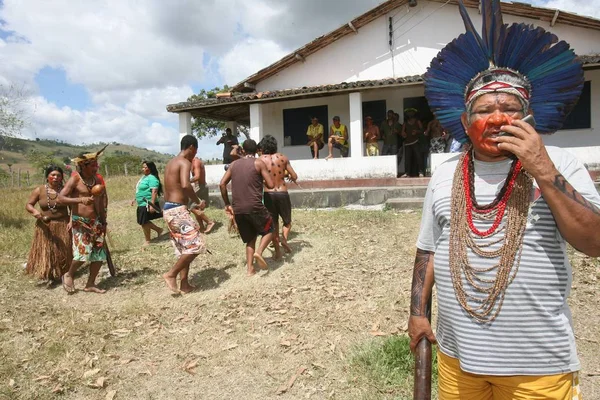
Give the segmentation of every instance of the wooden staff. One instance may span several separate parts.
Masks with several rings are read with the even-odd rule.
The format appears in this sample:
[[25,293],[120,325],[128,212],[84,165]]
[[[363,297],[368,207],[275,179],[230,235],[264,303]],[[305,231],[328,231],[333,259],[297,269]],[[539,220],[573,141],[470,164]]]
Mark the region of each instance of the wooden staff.
[[[431,386],[432,364],[432,345],[426,337],[422,337],[417,345],[415,353],[414,385],[413,398],[415,400],[431,400]],[[431,321],[431,294],[427,302],[426,315],[430,323]]]

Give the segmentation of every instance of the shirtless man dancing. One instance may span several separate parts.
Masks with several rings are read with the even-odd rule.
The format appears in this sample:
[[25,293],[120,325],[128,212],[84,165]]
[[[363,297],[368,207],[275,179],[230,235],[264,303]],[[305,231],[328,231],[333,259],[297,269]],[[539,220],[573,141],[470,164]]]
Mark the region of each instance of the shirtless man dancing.
[[[193,189],[190,180],[190,174],[192,162],[197,152],[198,143],[196,138],[191,135],[186,135],[181,140],[180,153],[168,162],[165,168],[165,176],[164,180],[165,186],[163,217],[169,229],[172,241],[179,258],[173,266],[163,277],[169,289],[175,293],[188,293],[196,289],[188,281],[190,263],[200,254],[206,251],[204,237],[196,220],[191,217],[190,211],[197,212],[200,207],[200,201]],[[177,278],[179,274],[181,286],[177,287]],[[189,200],[193,201],[188,209]]]
[[[231,163],[221,181],[219,186],[225,205],[225,211],[229,214],[233,213],[242,239],[246,246],[247,275],[252,277],[256,272],[253,265],[255,260],[260,269],[269,269],[261,254],[273,239],[273,220],[269,212],[262,203],[263,181],[266,188],[270,189],[274,188],[273,180],[262,160],[255,158],[257,147],[255,140],[249,139],[243,143],[244,156]],[[232,202],[230,204],[227,188],[231,180]],[[258,234],[263,236],[256,250],[256,241]]]
[[291,253],[291,249],[288,244],[288,239],[291,228],[291,210],[292,210],[290,198],[285,180],[287,178],[294,183],[297,179],[297,175],[291,165],[288,157],[282,154],[277,152],[277,141],[272,135],[266,135],[261,141],[260,146],[263,151],[263,155],[259,158],[267,165],[267,170],[273,180],[274,188],[270,189],[265,186],[264,191],[264,204],[271,214],[274,225],[274,229],[273,242],[275,246],[275,259],[281,259],[279,231],[279,216],[283,221],[283,234],[281,240],[281,245],[287,253]]
[[96,196],[92,196],[92,188],[97,184],[101,183],[97,174],[98,168],[97,159],[104,149],[94,153],[81,154],[72,160],[77,166],[77,172],[73,174],[59,195],[58,203],[70,205],[72,210],[71,220],[72,234],[73,260],[69,270],[63,277],[63,288],[70,294],[75,293],[74,277],[77,270],[86,262],[90,262],[89,275],[84,291],[103,294],[107,291],[95,287],[95,281],[102,264],[107,258],[104,246],[104,236],[106,232],[106,206],[105,202],[106,190]]
[[210,220],[203,210],[208,204],[209,198],[209,191],[206,185],[206,177],[205,166],[201,159],[195,157],[192,161],[192,174],[190,179],[194,191],[203,204],[201,204],[200,210],[194,211],[193,212],[202,231],[207,235],[215,225],[215,222]]

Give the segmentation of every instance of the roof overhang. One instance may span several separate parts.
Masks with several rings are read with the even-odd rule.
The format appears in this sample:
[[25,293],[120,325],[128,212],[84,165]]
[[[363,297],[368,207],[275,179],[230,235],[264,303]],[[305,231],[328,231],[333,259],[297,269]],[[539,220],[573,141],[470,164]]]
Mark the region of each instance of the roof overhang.
[[423,78],[419,75],[400,78],[391,78],[376,80],[345,82],[339,84],[315,86],[281,90],[275,91],[246,93],[229,97],[213,98],[195,102],[183,102],[167,106],[167,111],[175,113],[188,112],[195,117],[202,117],[225,121],[234,121],[245,124],[249,124],[249,105],[255,103],[263,103],[333,96],[346,93],[366,91],[376,89],[390,88],[422,84]]
[[[250,125],[250,104],[257,103],[264,103],[332,96],[353,92],[360,92],[377,89],[383,89],[415,85],[422,85],[423,77],[419,75],[400,78],[390,78],[378,80],[370,80],[350,82],[343,82],[339,84],[325,85],[261,92],[243,93],[227,97],[211,98],[193,102],[188,101],[167,105],[167,111],[175,113],[188,112],[194,117],[200,117],[223,121],[235,121],[242,124]],[[600,55],[579,56],[583,64],[584,70],[593,70],[600,69]]]

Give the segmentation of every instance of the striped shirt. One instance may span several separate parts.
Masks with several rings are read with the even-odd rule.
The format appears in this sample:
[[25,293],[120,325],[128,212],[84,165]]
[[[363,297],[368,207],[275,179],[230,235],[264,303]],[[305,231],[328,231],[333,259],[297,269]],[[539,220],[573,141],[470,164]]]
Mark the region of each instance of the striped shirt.
[[[434,252],[434,270],[438,304],[438,322],[436,335],[440,352],[460,360],[461,369],[474,374],[495,375],[548,375],[572,372],[580,370],[570,312],[567,302],[572,279],[571,267],[566,252],[566,243],[559,232],[552,214],[534,181],[518,273],[507,289],[500,313],[493,322],[479,323],[466,313],[456,298],[449,269],[449,252],[451,191],[454,172],[458,162],[458,154],[440,166],[435,172],[429,184],[423,208],[422,224],[417,243],[417,248]],[[581,162],[567,152],[555,147],[547,147],[548,152],[557,169],[580,194],[600,207],[600,198],[588,173]],[[490,163],[475,160],[475,194],[478,204],[490,204],[502,186],[510,169],[511,160]],[[468,249],[470,264],[479,268],[490,267],[498,262],[497,258],[487,259],[477,256]],[[476,238],[478,245],[491,242],[503,235],[503,231],[487,239]],[[473,221],[479,230],[487,230],[493,221]],[[469,295],[475,293],[465,279],[463,274],[463,286]],[[479,276],[495,279],[496,269]],[[502,245],[503,240],[483,250],[496,250]],[[506,214],[500,226],[506,222]]]

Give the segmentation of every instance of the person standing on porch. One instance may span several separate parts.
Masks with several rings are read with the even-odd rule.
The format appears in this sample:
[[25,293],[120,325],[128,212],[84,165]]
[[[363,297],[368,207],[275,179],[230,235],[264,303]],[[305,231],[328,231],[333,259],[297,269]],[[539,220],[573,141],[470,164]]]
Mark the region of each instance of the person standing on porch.
[[334,158],[332,152],[334,147],[340,150],[341,154],[341,157],[347,157],[349,152],[348,141],[348,134],[347,129],[345,125],[340,123],[340,116],[333,116],[333,126],[330,127],[330,131],[328,141],[328,149],[329,153],[326,159]]
[[[273,218],[263,203],[263,184],[268,189],[274,189],[273,180],[265,163],[260,159],[256,158],[257,146],[256,142],[251,139],[244,140],[243,149],[244,153],[243,157],[233,162],[227,170],[220,183],[219,187],[225,206],[225,212],[229,215],[233,214],[242,240],[245,244],[246,254],[247,276],[255,275],[254,262],[262,269],[267,270],[268,266],[263,258],[262,254],[273,238]],[[226,187],[231,181],[232,202],[230,202]],[[263,236],[257,249],[256,240],[258,235]]]
[[366,143],[366,150],[367,156],[379,156],[379,150],[378,141],[380,137],[380,132],[378,127],[373,124],[373,120],[371,116],[367,116],[365,120],[366,124],[364,131],[364,139]]
[[423,172],[425,172],[423,165],[423,159],[420,142],[423,135],[423,127],[421,121],[417,119],[418,110],[414,108],[408,108],[404,110],[404,123],[402,127],[402,137],[404,138],[405,156],[405,174],[401,177],[412,177],[423,176]]
[[216,145],[224,144],[223,155],[223,164],[230,164],[234,160],[230,154],[234,145],[238,145],[238,140],[236,136],[232,134],[232,130],[230,128],[226,128],[225,133],[217,142]]
[[[600,256],[600,235],[592,233],[600,230],[600,197],[584,165],[564,149],[544,145],[541,135],[557,132],[577,102],[584,83],[582,64],[568,44],[542,28],[524,24],[504,25],[499,0],[483,0],[481,4],[483,20],[482,37],[477,33],[462,2],[458,4],[467,31],[441,50],[424,75],[426,99],[441,124],[456,140],[468,144],[467,150],[451,158],[437,168],[430,181],[425,198],[414,269],[408,331],[412,350],[425,337],[431,342],[438,341],[438,396],[442,400],[485,399],[581,399],[578,378],[580,367],[568,299],[573,279],[566,243],[590,257]],[[425,313],[434,283],[437,289],[438,323],[435,337]]]
[[306,134],[308,138],[308,142],[307,144],[310,148],[311,154],[314,160],[319,158],[319,152],[324,146],[324,139],[323,141],[324,133],[324,129],[323,125],[318,122],[318,119],[315,115],[311,120],[311,125],[309,125]]
[[393,110],[388,110],[387,114],[387,118],[381,125],[380,131],[383,141],[382,155],[396,155],[398,152],[398,141],[400,134],[401,127],[395,118],[395,114]]

